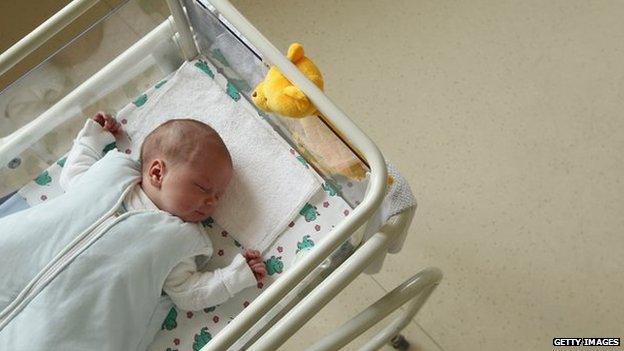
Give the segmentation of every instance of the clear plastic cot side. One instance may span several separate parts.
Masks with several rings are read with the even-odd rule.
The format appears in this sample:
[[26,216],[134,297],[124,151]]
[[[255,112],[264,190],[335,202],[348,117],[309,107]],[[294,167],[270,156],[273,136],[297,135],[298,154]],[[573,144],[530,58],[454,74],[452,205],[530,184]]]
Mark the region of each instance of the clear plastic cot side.
[[[36,67],[0,92],[0,188],[0,199],[18,189],[60,158],[71,146],[71,142],[82,125],[82,120],[100,110],[115,112],[158,81],[175,70],[184,60],[179,41],[166,4],[158,7],[148,2],[132,0],[113,10]],[[260,115],[301,155],[302,162],[306,162],[325,178],[325,189],[340,194],[351,206],[356,207],[361,201],[366,188],[368,167],[321,117],[315,116],[299,119],[285,118],[259,111]],[[247,99],[257,83],[261,81],[268,68],[260,53],[206,1],[186,0],[184,4],[193,29],[195,43],[201,55],[212,62]]]
[[131,0],[113,9],[28,72],[7,86],[0,87],[0,167],[0,198],[7,196],[33,179],[42,171],[61,158],[70,148],[74,137],[83,125],[83,120],[101,110],[115,112],[181,65],[183,61],[166,5],[162,8],[156,8],[139,0]]

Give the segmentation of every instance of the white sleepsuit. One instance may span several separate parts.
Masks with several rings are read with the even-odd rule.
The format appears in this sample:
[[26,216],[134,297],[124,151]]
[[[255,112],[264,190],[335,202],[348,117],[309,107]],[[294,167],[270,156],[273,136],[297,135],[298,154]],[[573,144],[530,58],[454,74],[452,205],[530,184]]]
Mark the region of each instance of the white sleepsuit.
[[[163,289],[179,309],[194,311],[213,306],[224,302],[245,288],[256,285],[254,276],[245,259],[241,254],[237,254],[231,263],[226,267],[209,272],[199,272],[193,256],[186,258],[171,270],[165,282]],[[102,128],[99,124],[92,120],[88,120],[78,135],[64,165],[60,180],[61,187],[65,190],[69,189],[76,180],[96,162],[103,157],[105,147],[115,141],[113,135]],[[136,185],[124,200],[119,211],[123,212],[142,209],[157,209],[139,185]],[[207,246],[203,253],[208,256],[212,255],[212,246]]]

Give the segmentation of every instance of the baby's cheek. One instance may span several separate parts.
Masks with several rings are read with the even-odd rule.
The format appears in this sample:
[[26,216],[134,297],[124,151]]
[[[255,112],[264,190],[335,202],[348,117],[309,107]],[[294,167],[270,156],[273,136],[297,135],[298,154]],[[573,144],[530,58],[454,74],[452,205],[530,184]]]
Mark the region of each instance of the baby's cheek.
[[192,199],[191,199],[187,196],[182,196],[178,198],[177,205],[178,207],[181,212],[189,212],[195,209],[192,207],[194,207]]
[[170,208],[174,214],[180,214],[188,212],[188,207],[186,197],[184,194],[174,192],[168,194],[166,201],[167,201]]
[[193,195],[186,198],[185,199],[185,206],[188,210],[193,211],[200,209],[202,209],[203,205],[203,200],[202,196]]

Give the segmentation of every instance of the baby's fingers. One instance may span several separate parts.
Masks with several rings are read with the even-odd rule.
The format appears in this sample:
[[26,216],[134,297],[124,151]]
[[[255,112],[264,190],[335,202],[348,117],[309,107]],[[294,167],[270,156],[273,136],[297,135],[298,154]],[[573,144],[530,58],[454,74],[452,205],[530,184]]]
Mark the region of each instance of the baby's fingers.
[[256,250],[255,250],[250,249],[246,250],[247,256],[245,256],[249,259],[260,258],[260,252]]
[[114,134],[119,131],[120,127],[120,125],[116,120],[115,118],[110,115],[106,115],[105,118],[105,124],[104,128]]
[[111,122],[109,126],[108,124],[105,128],[105,129],[114,134],[118,131],[119,127],[115,122]]
[[244,257],[248,260],[255,257],[252,256],[254,256],[252,250],[248,249],[245,249],[243,252],[243,257]]
[[105,115],[103,112],[98,112],[94,117],[93,115],[92,119],[101,126],[104,127],[105,123]]
[[257,260],[259,259],[250,259],[252,260],[248,260],[247,265],[248,263],[249,267],[252,267],[261,262]]
[[254,278],[255,278],[257,282],[261,282],[263,280],[264,276],[254,272],[253,275],[254,273]]
[[264,264],[262,263],[260,263],[252,266],[252,270],[257,273],[267,274],[266,273],[266,268]]
[[253,271],[254,276],[258,282],[262,281],[263,279],[266,275],[266,270],[261,270],[263,271]]
[[107,115],[103,118],[105,119],[104,128],[106,129],[110,129],[113,125],[114,127],[115,122],[114,119],[113,121],[109,115]]

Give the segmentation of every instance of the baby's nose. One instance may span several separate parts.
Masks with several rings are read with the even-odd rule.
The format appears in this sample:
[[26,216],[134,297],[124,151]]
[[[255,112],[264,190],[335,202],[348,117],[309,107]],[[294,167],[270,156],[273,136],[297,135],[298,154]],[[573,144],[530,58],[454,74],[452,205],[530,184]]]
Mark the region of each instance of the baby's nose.
[[208,206],[212,205],[216,205],[216,204],[218,200],[215,196],[207,196],[204,200],[204,204]]

